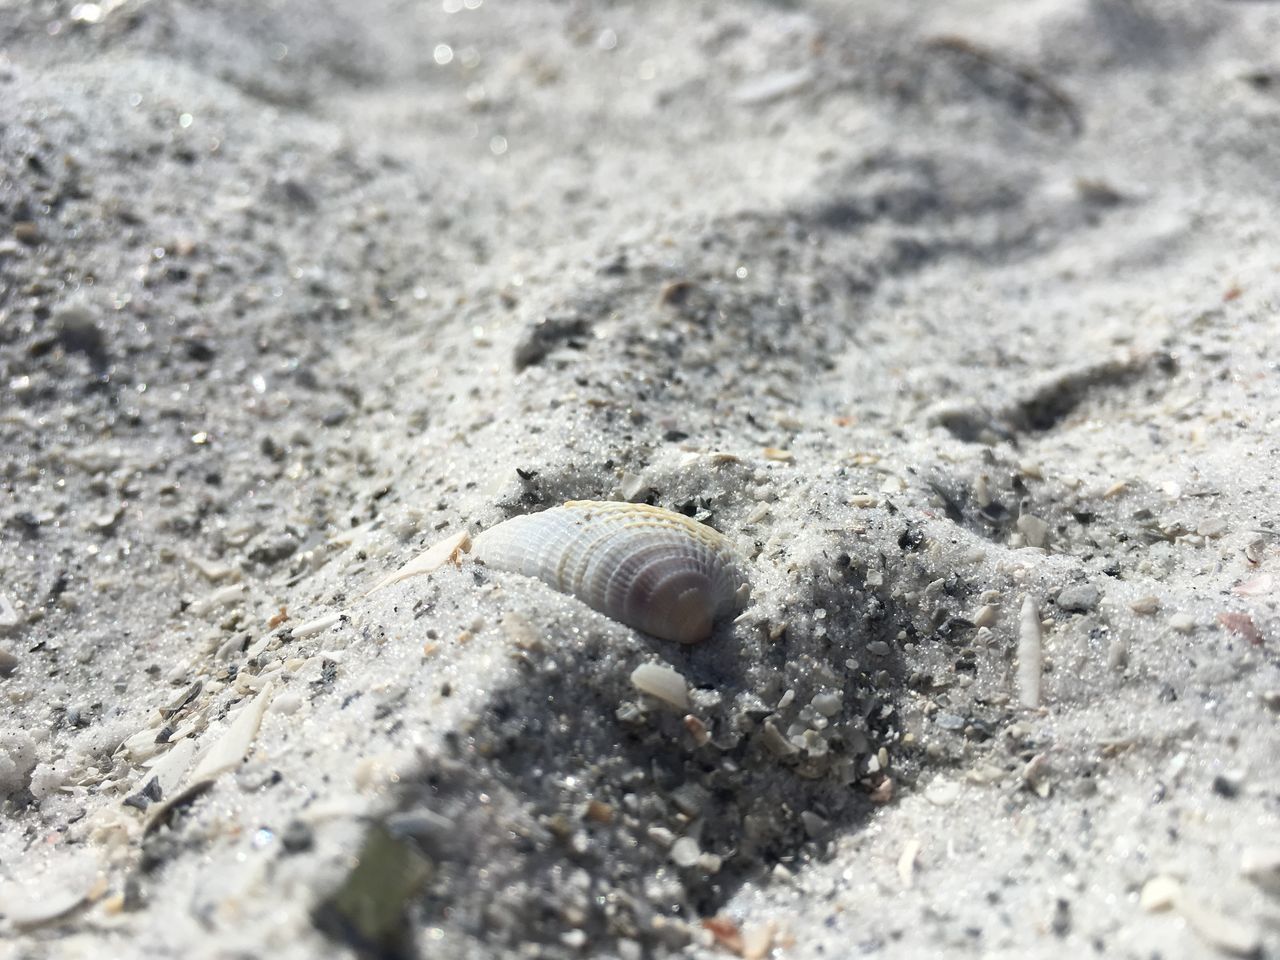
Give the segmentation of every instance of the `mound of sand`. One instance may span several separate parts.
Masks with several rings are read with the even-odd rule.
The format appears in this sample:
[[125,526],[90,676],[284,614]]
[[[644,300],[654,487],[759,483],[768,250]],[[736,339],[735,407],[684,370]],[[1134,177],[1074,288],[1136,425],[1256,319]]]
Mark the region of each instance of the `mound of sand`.
[[[692,957],[1245,956],[1280,952],[1280,669],[1280,447],[1280,67],[1280,5],[1220,0],[563,4],[528,1],[0,3],[0,926],[19,957]],[[703,644],[686,647],[645,636],[538,582],[463,559],[369,594],[371,587],[436,542],[571,499],[635,500],[684,512],[728,536],[752,584],[750,605]]]

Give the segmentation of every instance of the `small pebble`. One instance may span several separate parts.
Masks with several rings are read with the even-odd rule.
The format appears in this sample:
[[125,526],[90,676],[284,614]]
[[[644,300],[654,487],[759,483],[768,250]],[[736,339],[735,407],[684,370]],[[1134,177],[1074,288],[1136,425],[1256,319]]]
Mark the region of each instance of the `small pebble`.
[[1058,898],[1055,903],[1054,911],[1050,923],[1050,929],[1057,937],[1064,937],[1070,932],[1072,925],[1070,906],[1070,902],[1063,898]]
[[990,604],[986,604],[979,608],[975,613],[971,619],[975,627],[991,627],[998,621],[999,608]]
[[690,837],[680,837],[671,845],[670,858],[678,867],[685,868],[694,866],[697,862],[701,853],[696,841]]
[[676,839],[674,834],[670,829],[660,826],[653,826],[648,828],[647,835],[653,842],[664,848],[668,848],[672,847]]
[[280,837],[283,849],[289,853],[299,853],[310,849],[313,844],[313,836],[311,828],[301,820],[293,820],[288,823]]
[[1044,520],[1031,514],[1024,514],[1018,518],[1016,525],[1017,529],[1022,535],[1027,546],[1038,548],[1042,548],[1047,544],[1050,527]]
[[1178,633],[1187,634],[1191,633],[1195,627],[1195,621],[1193,617],[1188,614],[1182,613],[1171,615],[1168,622],[1170,627]]
[[1261,952],[1261,935],[1253,925],[1234,919],[1180,893],[1175,900],[1175,906],[1191,928],[1206,942],[1219,950],[1232,956],[1255,957]]
[[1255,883],[1273,890],[1280,891],[1280,846],[1265,847],[1257,846],[1245,847],[1241,854],[1241,873]]
[[1118,495],[1127,489],[1128,485],[1127,481],[1121,480],[1112,484],[1103,491],[1101,495],[1104,499],[1111,499]]
[[1135,613],[1146,616],[1154,614],[1159,610],[1160,604],[1158,598],[1152,595],[1148,595],[1136,599],[1130,603],[1130,609]]
[[1256,538],[1244,547],[1244,553],[1247,560],[1252,564],[1256,565],[1260,564],[1265,553],[1266,545],[1266,540],[1262,538]]
[[939,711],[934,718],[935,723],[942,729],[952,731],[960,731],[964,729],[966,725],[966,721],[963,717],[956,714],[944,711]]
[[869,642],[866,646],[866,650],[873,655],[879,657],[884,657],[889,655],[890,651],[890,646],[884,641],[877,640]]
[[937,806],[945,806],[954,802],[960,796],[960,786],[957,782],[941,779],[934,779],[924,792],[925,799],[930,803]]
[[1107,656],[1107,664],[1109,669],[1117,672],[1122,671],[1128,666],[1129,654],[1127,642],[1120,636],[1116,634],[1108,645]]
[[1239,596],[1254,597],[1267,595],[1275,590],[1276,584],[1275,578],[1270,573],[1264,573],[1253,577],[1233,587],[1232,593]]
[[0,631],[7,630],[17,626],[20,621],[19,615],[12,603],[5,594],[0,593]]
[[746,928],[743,933],[743,945],[742,954],[743,960],[764,960],[771,954],[777,933],[776,926],[771,920],[763,924],[753,925]]
[[691,818],[695,818],[701,814],[710,796],[706,789],[695,783],[688,783],[671,792],[671,800],[680,812]]
[[39,226],[34,221],[18,221],[13,226],[12,230],[14,238],[20,242],[29,245],[35,245],[41,242],[42,236]]
[[289,692],[281,695],[275,698],[271,706],[272,712],[287,715],[291,715],[297,712],[302,705],[303,701],[301,696],[295,693]]
[[1090,584],[1078,584],[1060,590],[1056,598],[1056,602],[1059,608],[1065,611],[1083,613],[1092,611],[1097,607],[1100,600],[1100,592],[1098,588]]
[[1261,632],[1248,614],[1232,611],[1218,614],[1217,621],[1230,632],[1238,635],[1253,645],[1262,645],[1263,639]]
[[614,808],[609,804],[597,799],[591,799],[587,804],[584,813],[585,818],[597,823],[604,824],[612,822],[614,815]]
[[801,813],[801,821],[807,835],[810,839],[814,839],[820,836],[825,832],[829,825],[827,820],[814,812],[806,810]]
[[1215,538],[1220,536],[1227,530],[1227,524],[1226,520],[1216,517],[1204,518],[1198,523],[1195,531],[1198,535],[1210,538]]
[[789,740],[770,722],[766,721],[762,729],[761,738],[765,747],[776,757],[785,757],[795,755],[799,749]]
[[625,472],[619,483],[619,491],[623,500],[630,502],[639,502],[645,500],[651,492],[651,486],[639,476]]
[[1144,885],[1140,895],[1140,905],[1146,912],[1160,912],[1170,909],[1174,904],[1181,893],[1181,883],[1176,879],[1166,875],[1158,875],[1148,880]]
[[839,713],[843,703],[841,695],[833,692],[823,692],[815,696],[811,702],[814,709],[825,717],[833,717]]
[[1233,799],[1238,796],[1244,781],[1243,775],[1237,771],[1221,773],[1214,776],[1211,783],[1212,791],[1219,796],[1228,799]]
[[1024,784],[1042,798],[1047,798],[1051,791],[1051,783],[1050,778],[1052,771],[1045,754],[1036,754],[1025,766],[1022,773]]

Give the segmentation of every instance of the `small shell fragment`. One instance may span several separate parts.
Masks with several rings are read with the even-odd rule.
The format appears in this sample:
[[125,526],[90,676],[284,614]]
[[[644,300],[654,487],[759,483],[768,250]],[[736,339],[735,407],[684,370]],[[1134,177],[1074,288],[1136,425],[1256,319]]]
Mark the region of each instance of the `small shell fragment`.
[[1280,847],[1248,846],[1242,851],[1240,869],[1242,874],[1259,885],[1272,890],[1280,889]]
[[1032,596],[1028,595],[1024,597],[1020,613],[1017,650],[1018,662],[1017,674],[1020,705],[1033,709],[1040,707],[1043,663],[1042,642],[1042,631],[1038,605]]
[[745,583],[727,538],[711,528],[675,512],[643,504],[573,500],[560,507],[513,518],[476,536],[472,555],[491,567],[533,577],[620,622],[660,638],[690,643],[708,638],[715,622],[737,613],[746,594]]
[[999,615],[999,608],[991,604],[985,604],[977,610],[972,618],[973,624],[977,627],[988,627],[992,626],[997,622]]
[[1248,614],[1236,612],[1226,612],[1218,614],[1217,619],[1220,624],[1229,631],[1240,636],[1254,646],[1261,645],[1263,641],[1263,635],[1252,619]]
[[0,593],[0,630],[5,630],[17,626],[20,621],[19,614],[8,598],[2,593]]
[[1250,924],[1223,913],[1183,893],[1176,898],[1175,907],[1189,925],[1204,941],[1226,954],[1241,957],[1255,957],[1261,953],[1261,936],[1259,930]]
[[922,847],[921,840],[913,837],[906,842],[897,863],[897,870],[903,889],[910,889],[914,884],[914,877],[917,860]]
[[432,572],[450,562],[456,562],[459,554],[467,551],[472,543],[469,534],[464,530],[433,545],[400,568],[387,576],[377,583],[367,592],[366,596],[384,588],[409,578]]
[[295,641],[319,634],[327,630],[340,621],[341,613],[332,612],[303,623],[293,628],[291,634]]
[[211,780],[226,771],[237,767],[243,760],[257,734],[260,724],[273,696],[273,685],[269,680],[254,699],[240,709],[223,735],[203,755],[189,777],[189,783],[193,784],[203,780]]
[[1146,595],[1133,600],[1130,604],[1130,608],[1134,613],[1145,616],[1153,615],[1160,609],[1160,603],[1157,597],[1150,595]]
[[1253,597],[1266,595],[1274,591],[1276,587],[1276,580],[1270,573],[1264,573],[1255,576],[1233,587],[1232,592],[1238,596]]
[[1140,895],[1140,905],[1147,912],[1160,912],[1172,908],[1181,894],[1181,885],[1177,879],[1166,875],[1158,875],[1149,879],[1144,885]]
[[1244,547],[1244,553],[1246,558],[1251,564],[1256,565],[1260,564],[1264,555],[1266,547],[1266,540],[1262,538],[1256,538]]
[[201,616],[219,608],[237,599],[245,592],[246,588],[244,584],[234,584],[215,591],[207,596],[195,601],[190,604],[189,609],[194,615]]
[[637,667],[632,673],[630,678],[633,686],[642,693],[647,694],[679,710],[687,711],[690,705],[685,678],[679,672],[668,666],[652,663],[645,663]]

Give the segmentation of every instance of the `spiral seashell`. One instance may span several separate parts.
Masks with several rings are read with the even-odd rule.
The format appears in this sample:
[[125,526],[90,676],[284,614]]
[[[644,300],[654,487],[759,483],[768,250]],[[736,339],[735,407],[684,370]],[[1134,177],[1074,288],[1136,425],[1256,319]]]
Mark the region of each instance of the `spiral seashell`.
[[716,620],[736,612],[747,590],[728,540],[717,531],[680,514],[652,506],[620,502],[572,501],[540,513],[517,516],[476,536],[471,554],[489,566],[537,578],[555,589],[574,596],[609,617],[660,638],[690,643],[708,638]]

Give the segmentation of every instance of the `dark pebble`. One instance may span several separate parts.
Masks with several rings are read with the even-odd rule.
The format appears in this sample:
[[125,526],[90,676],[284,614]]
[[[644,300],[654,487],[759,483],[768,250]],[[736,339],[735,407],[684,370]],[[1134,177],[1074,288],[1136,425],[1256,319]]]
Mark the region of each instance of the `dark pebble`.
[[293,820],[287,824],[280,837],[281,843],[284,850],[289,853],[295,853],[304,852],[312,848],[314,839],[311,828],[299,820]]
[[1213,792],[1219,796],[1229,799],[1233,799],[1238,796],[1240,787],[1239,783],[1233,779],[1220,774],[1214,777],[1211,784]]
[[962,717],[956,714],[944,711],[939,711],[935,716],[935,723],[942,729],[953,731],[959,731],[964,729],[966,725],[966,720]]

